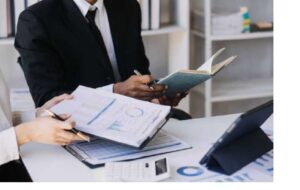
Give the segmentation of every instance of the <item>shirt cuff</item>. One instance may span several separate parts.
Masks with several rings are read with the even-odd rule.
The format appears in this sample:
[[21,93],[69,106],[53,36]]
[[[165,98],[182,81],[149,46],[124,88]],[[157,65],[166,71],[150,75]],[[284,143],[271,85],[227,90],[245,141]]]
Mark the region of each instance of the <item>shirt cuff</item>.
[[7,163],[14,160],[18,160],[19,158],[19,149],[18,147],[16,135],[14,127],[12,127],[4,131],[0,132],[0,165]]
[[106,86],[104,86],[96,89],[99,90],[103,90],[104,91],[113,93],[113,85],[115,84],[111,84]]

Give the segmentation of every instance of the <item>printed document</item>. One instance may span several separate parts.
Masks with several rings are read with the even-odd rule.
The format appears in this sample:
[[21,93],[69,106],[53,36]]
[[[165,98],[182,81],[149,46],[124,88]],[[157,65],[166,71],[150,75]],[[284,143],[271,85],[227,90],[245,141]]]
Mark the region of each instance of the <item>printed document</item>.
[[58,114],[71,114],[73,119],[76,121],[76,129],[86,133],[91,134],[106,139],[125,144],[136,147],[140,147],[146,140],[153,137],[164,124],[170,112],[170,106],[163,106],[111,93],[81,86],[73,93],[75,99],[64,101],[50,110]]

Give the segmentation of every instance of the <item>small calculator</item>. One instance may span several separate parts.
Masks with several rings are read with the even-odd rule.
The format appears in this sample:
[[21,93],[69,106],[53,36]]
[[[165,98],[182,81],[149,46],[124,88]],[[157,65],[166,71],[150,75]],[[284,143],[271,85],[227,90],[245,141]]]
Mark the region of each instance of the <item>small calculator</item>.
[[170,176],[170,168],[166,157],[162,159],[145,162],[140,161],[126,162],[116,162],[106,163],[105,166],[105,178],[106,180],[111,182],[115,181],[140,182],[152,182],[161,181],[169,178]]

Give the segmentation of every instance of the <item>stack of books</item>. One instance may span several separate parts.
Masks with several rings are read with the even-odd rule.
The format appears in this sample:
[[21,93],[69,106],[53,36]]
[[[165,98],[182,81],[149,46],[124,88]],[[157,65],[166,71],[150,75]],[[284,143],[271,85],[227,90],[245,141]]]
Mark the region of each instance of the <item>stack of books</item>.
[[13,36],[16,34],[17,27],[17,23],[20,13],[28,7],[40,1],[41,0],[0,0],[0,38],[5,38]]
[[[239,12],[212,13],[211,24],[211,35],[237,35],[242,33],[246,33],[250,32],[250,15],[247,7],[241,7]],[[204,33],[205,23],[205,17],[204,12],[198,11],[193,11],[192,18],[192,28]]]

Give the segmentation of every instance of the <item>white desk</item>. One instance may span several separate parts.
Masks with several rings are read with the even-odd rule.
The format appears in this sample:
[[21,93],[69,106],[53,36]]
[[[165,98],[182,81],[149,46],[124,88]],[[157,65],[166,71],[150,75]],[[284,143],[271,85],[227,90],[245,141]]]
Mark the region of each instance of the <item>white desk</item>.
[[[90,169],[62,148],[57,146],[42,145],[36,144],[28,144],[21,148],[21,155],[25,165],[33,181],[40,182],[96,182],[103,181],[103,168],[94,169]],[[193,149],[169,154],[168,155],[172,168],[172,163],[178,162],[177,158],[186,156],[186,164],[189,164],[190,157],[197,161],[201,159],[208,149],[210,145],[216,141],[220,136],[239,115],[230,115],[218,117],[192,120],[183,122],[172,120],[163,129],[170,134],[176,136],[193,146]]]

